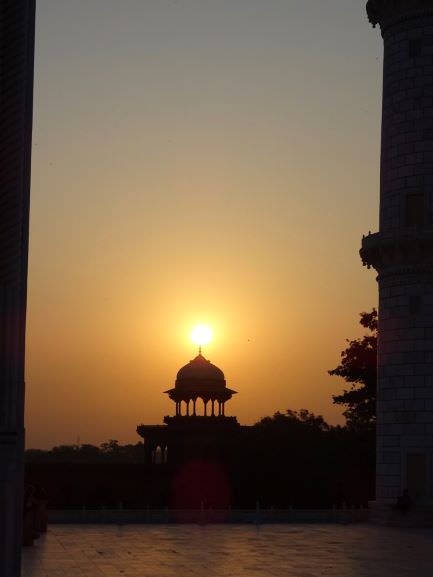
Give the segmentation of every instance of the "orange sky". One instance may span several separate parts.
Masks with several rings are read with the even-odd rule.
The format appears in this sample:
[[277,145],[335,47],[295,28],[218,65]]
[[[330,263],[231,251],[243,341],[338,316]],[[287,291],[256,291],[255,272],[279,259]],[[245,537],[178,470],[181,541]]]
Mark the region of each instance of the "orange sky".
[[331,422],[341,422],[341,409],[332,405],[331,395],[341,390],[344,383],[326,373],[337,365],[346,337],[359,336],[358,313],[377,304],[375,273],[364,270],[358,257],[361,235],[377,228],[382,52],[380,35],[367,25],[363,2],[342,0],[177,0],[38,0],[27,356],[27,446],[46,447],[62,443],[99,443],[112,437],[123,443],[139,441],[134,429],[138,423],[158,424],[174,407],[162,392],[173,385],[177,370],[196,354],[188,335],[193,325],[202,321],[214,327],[214,339],[203,353],[224,371],[229,386],[239,391],[226,410],[247,425],[278,410],[306,408],[322,414]]

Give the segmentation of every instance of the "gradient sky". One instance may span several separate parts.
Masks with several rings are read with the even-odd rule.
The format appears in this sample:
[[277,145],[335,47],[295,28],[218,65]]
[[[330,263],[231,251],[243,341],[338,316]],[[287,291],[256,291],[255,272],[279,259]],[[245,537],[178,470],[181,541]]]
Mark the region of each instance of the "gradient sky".
[[177,370],[197,353],[189,338],[190,328],[199,321],[213,326],[215,337],[203,353],[224,371],[229,386],[240,391],[225,409],[247,425],[278,410],[306,408],[324,415],[331,423],[341,422],[341,409],[332,405],[331,394],[341,392],[345,382],[326,373],[337,365],[346,338],[362,334],[357,314],[377,304],[375,273],[362,267],[358,252],[362,235],[377,228],[378,216],[382,45],[379,32],[368,25],[363,0],[51,0],[38,0],[27,350],[27,446],[46,447],[62,443],[99,443],[113,437],[122,443],[139,441],[134,429],[138,423],[159,424],[175,407],[162,392],[173,385]]

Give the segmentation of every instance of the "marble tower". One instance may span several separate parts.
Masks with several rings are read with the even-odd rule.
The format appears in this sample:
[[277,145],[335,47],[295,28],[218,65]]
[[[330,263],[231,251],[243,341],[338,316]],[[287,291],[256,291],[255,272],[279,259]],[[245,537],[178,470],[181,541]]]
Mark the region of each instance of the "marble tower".
[[378,271],[379,307],[376,499],[374,508],[387,510],[406,490],[418,509],[429,510],[433,500],[433,0],[368,0],[367,11],[371,24],[380,26],[384,44],[383,90],[379,231],[363,238],[361,251],[362,263]]

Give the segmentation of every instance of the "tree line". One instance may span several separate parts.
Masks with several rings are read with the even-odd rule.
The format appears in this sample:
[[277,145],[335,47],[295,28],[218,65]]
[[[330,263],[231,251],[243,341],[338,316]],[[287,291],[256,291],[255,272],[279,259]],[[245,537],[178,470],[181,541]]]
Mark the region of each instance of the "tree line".
[[[341,360],[338,366],[327,372],[332,376],[342,377],[349,386],[340,393],[333,396],[333,402],[344,408],[343,415],[346,421],[344,427],[329,425],[322,416],[316,415],[305,409],[298,411],[287,409],[284,413],[278,412],[271,416],[264,417],[254,425],[258,435],[276,433],[277,438],[273,440],[276,445],[284,440],[285,435],[295,433],[300,443],[303,438],[307,439],[312,432],[318,433],[342,434],[343,429],[351,433],[374,437],[375,420],[377,368],[377,339],[378,319],[376,309],[369,312],[361,312],[360,317],[360,324],[368,331],[363,337],[347,341],[348,345],[341,353]],[[97,446],[90,444],[60,445],[49,450],[31,449],[26,450],[26,462],[60,462],[64,461],[79,462],[142,462],[144,453],[143,443],[120,445],[117,440],[112,439]]]
[[[344,409],[345,425],[331,425],[321,416],[304,409],[297,411],[290,409],[263,418],[252,426],[247,428],[240,447],[226,468],[231,506],[251,507],[258,499],[263,507],[317,507],[348,504],[356,506],[365,505],[374,495],[375,461],[375,417],[377,338],[377,311],[360,314],[360,322],[367,332],[361,338],[348,340],[337,367],[328,371],[330,375],[342,378],[346,384],[343,391],[333,396],[333,402]],[[154,506],[162,507],[170,504],[171,478],[170,466],[155,469],[151,476],[147,476],[143,443],[121,445],[114,438],[98,446],[89,444],[61,445],[47,451],[32,449],[26,451],[28,479],[49,487],[51,507],[114,506],[121,502],[130,507]],[[198,504],[202,498],[197,495]]]

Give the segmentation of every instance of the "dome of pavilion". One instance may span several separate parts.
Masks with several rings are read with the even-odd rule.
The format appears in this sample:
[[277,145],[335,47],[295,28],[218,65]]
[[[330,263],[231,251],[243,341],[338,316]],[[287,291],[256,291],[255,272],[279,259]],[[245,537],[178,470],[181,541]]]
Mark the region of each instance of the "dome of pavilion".
[[193,387],[202,385],[203,386],[209,386],[213,388],[226,388],[226,383],[224,375],[221,369],[214,365],[200,353],[192,360],[178,371],[175,384],[175,388]]
[[[224,374],[221,369],[214,365],[199,353],[196,357],[178,371],[174,387],[164,392],[176,403],[176,418],[193,417],[197,417],[196,406],[197,399],[202,399],[204,407],[204,417],[208,416],[212,417],[216,416],[225,418],[224,408],[225,402],[229,400],[237,392],[226,387],[226,382]],[[186,407],[186,415],[182,415],[182,402]],[[207,413],[207,404],[210,403],[210,414]],[[217,414],[214,411],[216,403],[218,405]],[[192,403],[192,412],[190,415],[190,403]]]

